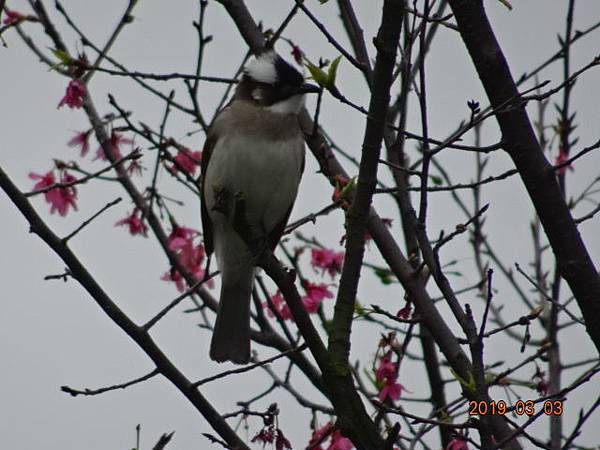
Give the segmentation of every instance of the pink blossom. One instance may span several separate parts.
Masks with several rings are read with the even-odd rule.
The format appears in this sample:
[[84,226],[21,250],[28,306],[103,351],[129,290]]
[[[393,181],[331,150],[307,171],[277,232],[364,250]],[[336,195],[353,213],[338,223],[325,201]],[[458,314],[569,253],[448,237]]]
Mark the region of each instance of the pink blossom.
[[4,25],[10,25],[16,23],[21,20],[25,18],[22,14],[16,11],[12,10],[9,9],[5,7],[4,9],[6,17],[5,17],[3,21]]
[[275,436],[275,430],[271,425],[260,430],[251,440],[251,442],[260,442],[264,445],[268,443],[273,443]]
[[331,298],[334,296],[333,293],[328,290],[328,284],[315,284],[310,282],[307,279],[304,283],[304,287],[306,291],[306,295],[302,297],[302,301],[308,313],[313,313],[317,312],[319,307],[321,303],[324,298]]
[[89,138],[91,133],[91,129],[89,130],[75,133],[75,136],[70,139],[66,144],[70,147],[80,147],[81,153],[81,157],[84,157],[88,153],[89,149]]
[[397,374],[398,364],[391,361],[392,352],[389,352],[381,358],[379,364],[378,368],[376,370],[376,381],[383,381],[387,378],[396,378]]
[[126,170],[129,175],[131,176],[136,175],[141,176],[142,174],[143,167],[137,159],[133,160],[132,160]]
[[398,374],[398,363],[392,362],[392,352],[388,351],[380,360],[375,373],[376,377],[377,385],[381,387],[378,396],[379,400],[383,401],[387,398],[393,400],[397,400],[405,389],[403,385],[397,382]]
[[[569,159],[568,155],[562,146],[559,150],[559,153],[555,160],[555,165],[563,164],[564,163]],[[570,163],[559,168],[556,172],[559,174],[563,174],[569,169],[570,171],[574,171],[574,169],[572,165]]]
[[[114,131],[113,131],[110,138],[107,143],[107,144],[111,150],[112,155],[114,159],[121,159],[122,155],[120,145],[125,144],[132,144],[133,140],[123,137],[123,135]],[[102,145],[97,148],[96,155],[94,159],[107,160],[107,158],[103,147]]]
[[276,450],[280,450],[289,449],[291,450],[291,445],[289,441],[285,436],[282,431],[278,428],[276,429],[275,440],[275,446]]
[[341,431],[337,430],[331,432],[333,425],[331,421],[324,425],[324,426],[313,431],[313,433],[308,445],[308,449],[313,450],[324,450],[324,442],[329,439],[329,446],[327,446],[325,450],[350,450],[354,448],[354,446],[350,440],[342,435]]
[[351,441],[351,440],[343,436],[339,430],[336,430],[331,437],[331,443],[327,450],[350,450],[354,448],[354,446]]
[[[167,239],[168,248],[176,253],[181,265],[185,267],[196,279],[201,280],[205,277],[206,272],[202,266],[205,256],[205,250],[203,244],[194,244],[194,239],[198,234],[198,232],[190,228],[180,226],[175,224],[170,234]],[[185,281],[182,276],[175,268],[161,276],[162,280],[175,282],[177,289],[182,293],[185,289]],[[214,284],[212,280],[208,280],[207,284],[211,289]]]
[[162,275],[161,279],[165,281],[170,281],[175,283],[176,287],[179,292],[184,292],[186,284],[184,279],[180,273],[174,268]]
[[86,93],[86,89],[84,84],[78,79],[72,79],[69,83],[66,89],[66,92],[64,96],[60,101],[57,108],[60,108],[65,105],[65,104],[71,108],[81,108],[83,105],[83,98]]
[[[66,216],[70,207],[77,211],[77,206],[75,202],[77,198],[77,189],[73,186],[60,188],[59,187],[52,189],[44,193],[45,199],[51,206],[50,214],[54,214],[57,210],[61,216]],[[39,180],[34,186],[34,190],[40,190],[46,188],[55,184],[55,177],[52,171],[50,171],[43,175],[31,172],[29,174],[29,178],[33,180]],[[61,176],[60,183],[67,184],[76,181],[76,178],[65,171]]]
[[[280,291],[278,291],[271,297],[271,301],[276,312],[278,312],[283,320],[287,320],[292,319],[292,315],[287,304],[284,299]],[[262,304],[263,308],[267,308],[267,315],[270,317],[275,317],[275,313],[271,308],[268,301]]]
[[202,151],[192,151],[185,147],[183,147],[178,150],[178,154],[175,156],[174,161],[178,164],[174,164],[170,169],[171,173],[177,173],[178,169],[183,169],[191,175],[194,175],[198,168],[202,157]]
[[29,178],[33,180],[39,180],[34,186],[34,191],[38,191],[54,184],[55,184],[55,177],[53,171],[50,171],[43,175],[32,172],[29,173]]
[[460,437],[456,437],[451,440],[448,444],[446,448],[446,450],[468,450],[467,442],[465,438],[461,436]]
[[198,233],[194,230],[190,228],[175,225],[171,233],[168,237],[167,241],[169,249],[173,251],[177,254],[182,265],[192,272],[196,271],[198,266],[200,266],[205,256],[205,250],[203,244],[194,244],[194,238]]
[[411,304],[407,302],[404,307],[399,310],[396,314],[396,317],[406,320],[409,319],[411,314],[412,310]]
[[292,49],[291,54],[298,65],[302,65],[303,60],[304,58],[304,54],[300,47],[294,44],[292,44]]
[[321,447],[321,443],[322,443],[326,440],[325,436],[329,435],[333,426],[332,422],[329,422],[322,427],[315,429],[312,434],[311,438],[308,445],[308,449],[313,450],[323,450],[323,447]]
[[396,382],[392,379],[386,379],[385,383],[383,387],[379,392],[378,397],[380,401],[384,401],[386,398],[390,398],[392,400],[397,400],[400,396],[405,387],[401,384]]
[[332,278],[341,271],[344,258],[344,252],[337,252],[337,253],[330,249],[317,249],[313,248],[311,251],[311,265],[315,268],[322,268],[324,272],[327,271]]
[[129,231],[131,235],[140,235],[147,236],[147,228],[139,214],[140,211],[136,208],[129,215],[115,223],[115,226],[121,226],[126,225],[129,227]]

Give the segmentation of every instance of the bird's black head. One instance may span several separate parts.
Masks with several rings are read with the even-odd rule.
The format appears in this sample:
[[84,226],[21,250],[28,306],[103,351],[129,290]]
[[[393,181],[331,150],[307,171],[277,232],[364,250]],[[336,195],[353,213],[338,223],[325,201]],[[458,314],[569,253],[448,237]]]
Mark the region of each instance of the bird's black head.
[[303,95],[310,92],[319,92],[319,87],[304,82],[303,75],[282,58],[272,49],[255,57],[246,65],[243,77],[237,91],[261,106],[267,107],[275,112],[291,113],[299,111],[303,105]]

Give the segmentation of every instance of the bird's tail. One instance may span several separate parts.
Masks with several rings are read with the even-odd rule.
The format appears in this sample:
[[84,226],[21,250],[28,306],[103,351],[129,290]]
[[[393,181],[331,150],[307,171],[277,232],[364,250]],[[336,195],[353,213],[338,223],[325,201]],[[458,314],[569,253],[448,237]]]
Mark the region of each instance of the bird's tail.
[[250,303],[254,277],[254,268],[252,265],[234,271],[224,270],[221,275],[222,281],[219,307],[212,337],[210,351],[210,358],[218,362],[230,361],[237,364],[248,364],[250,357]]

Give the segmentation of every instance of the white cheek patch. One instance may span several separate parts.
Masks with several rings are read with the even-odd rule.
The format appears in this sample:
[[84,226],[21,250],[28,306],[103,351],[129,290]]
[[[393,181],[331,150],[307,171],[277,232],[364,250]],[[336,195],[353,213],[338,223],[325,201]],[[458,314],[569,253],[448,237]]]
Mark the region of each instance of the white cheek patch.
[[278,102],[277,102],[272,105],[265,108],[267,111],[280,114],[298,114],[304,105],[304,101],[305,99],[304,95],[294,95],[286,99]]
[[277,80],[277,73],[275,67],[275,60],[277,56],[274,51],[269,51],[256,57],[247,64],[245,68],[246,74],[251,78],[256,81],[269,84],[274,84]]

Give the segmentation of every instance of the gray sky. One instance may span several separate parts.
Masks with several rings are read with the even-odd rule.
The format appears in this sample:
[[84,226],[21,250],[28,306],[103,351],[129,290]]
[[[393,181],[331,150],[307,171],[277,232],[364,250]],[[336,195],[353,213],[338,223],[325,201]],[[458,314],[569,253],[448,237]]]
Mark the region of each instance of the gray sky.
[[[2,221],[0,273],[3,297],[0,319],[0,352],[4,361],[0,386],[0,432],[4,446],[13,449],[126,449],[134,446],[135,424],[142,423],[142,449],[150,448],[162,432],[176,431],[170,450],[211,447],[200,433],[213,431],[174,387],[160,377],[126,390],[85,398],[73,398],[59,391],[61,385],[96,388],[126,381],[152,371],[151,363],[125,334],[115,326],[75,282],[43,281],[44,275],[61,273],[65,265],[35,236],[28,233],[27,223],[3,194],[0,203]],[[89,127],[83,112],[56,108],[68,81],[43,66],[11,30],[3,35],[9,47],[0,49],[2,93],[0,107],[0,164],[24,192],[33,188],[27,172],[45,173],[54,158],[79,161],[76,151],[65,146],[74,131]],[[112,227],[132,207],[126,200],[103,215],[73,242],[73,248],[109,294],[137,322],[145,321],[178,293],[159,278],[169,265],[153,239],[131,238],[124,229]],[[141,2],[134,12],[135,20],[124,32],[111,54],[131,69],[153,72],[193,72],[196,44],[192,21],[197,16],[196,1],[178,2]],[[556,32],[563,32],[564,2],[541,0],[513,0],[513,12],[493,0],[486,1],[493,24],[515,76],[536,66],[557,50]],[[441,29],[427,66],[431,135],[442,138],[468,116],[466,100],[475,99],[486,105],[485,97],[457,33]],[[484,189],[484,201],[492,202],[488,217],[488,235],[509,266],[516,261],[526,268],[531,247],[528,230],[533,208],[518,179],[513,178]],[[226,369],[207,360],[209,333],[197,327],[198,317],[181,314],[187,303],[169,314],[154,330],[155,339],[176,364],[193,380]],[[231,76],[247,48],[220,5],[210,2],[205,31],[216,38],[206,51],[205,75]],[[125,109],[134,111],[135,119],[157,127],[165,108],[129,80],[97,74],[89,88],[101,114],[111,112],[106,95],[110,91]],[[64,235],[123,191],[108,183],[98,182],[79,187],[79,211],[64,218],[48,215],[49,206],[38,197],[32,203],[59,235]],[[81,28],[97,43],[104,43],[127,2],[114,0],[101,2],[65,0],[64,5]],[[597,141],[600,71],[584,73],[573,92],[579,127],[575,134],[581,138],[575,150]],[[358,156],[365,122],[352,111],[326,96],[321,119],[338,145]],[[235,400],[247,399],[271,383],[259,372],[209,384],[201,391],[221,412],[235,409]],[[316,171],[317,165],[308,153],[307,168],[292,220],[329,203],[332,189]],[[280,424],[296,448],[304,448],[309,436],[309,417],[283,392],[255,406],[265,409],[272,400],[281,403]],[[300,13],[285,34],[296,41],[313,60],[338,54]],[[434,238],[441,229],[450,230],[465,219],[445,194],[431,194],[429,233]],[[393,310],[403,305],[403,291],[396,285],[384,288],[370,274],[364,277],[358,293],[362,304],[377,302]],[[442,255],[445,262],[456,259],[464,276],[451,279],[456,288],[476,282],[466,235],[447,246]],[[307,236],[317,235],[322,243],[337,249],[343,221],[340,211],[302,229]],[[255,18],[276,29],[294,2],[259,0],[248,2]],[[568,175],[568,192],[575,195],[599,173],[600,157],[596,153],[583,158]],[[339,68],[339,83],[344,93],[356,103],[367,106],[368,98],[361,79],[346,61]],[[185,208],[174,209],[181,223],[199,229],[199,206],[163,173],[165,192],[189,200]],[[202,148],[203,135],[183,136],[195,127],[185,115],[173,113],[167,133],[197,150]],[[353,358],[362,357],[367,365],[377,344],[374,329],[359,325],[353,339]],[[567,360],[596,355],[582,330],[569,330],[564,345]],[[472,179],[473,156],[447,152],[444,156],[455,182]],[[425,397],[429,393],[416,364],[405,363],[399,380],[413,392],[406,397]],[[354,2],[369,44],[380,18],[376,12],[381,2]],[[588,63],[598,52],[598,32],[577,43],[571,64],[574,70]],[[581,0],[576,9],[576,29],[583,29],[600,19],[600,3]],[[343,43],[347,41],[337,22],[335,1],[319,7],[316,1],[308,4]],[[589,251],[600,262],[600,237],[597,217],[580,227]],[[211,115],[223,89],[204,83],[198,101]],[[486,346],[489,362],[514,358],[506,353],[506,342],[499,338]],[[574,394],[567,407],[576,412],[600,386],[596,379],[583,392]],[[71,50],[81,46],[47,1],[51,13]],[[511,166],[507,156],[499,152],[492,157],[488,172],[494,175]],[[499,280],[497,300],[507,304],[507,311],[517,302],[509,288]],[[379,196],[374,202],[383,217],[396,217],[390,200]],[[600,442],[597,414],[584,434],[589,445]],[[50,45],[36,24],[24,25],[42,49]],[[551,79],[553,87],[562,80],[558,63],[542,74],[540,80]],[[484,143],[491,144],[498,139],[495,122],[485,126]],[[7,2],[11,9],[29,12],[26,0]],[[161,89],[177,88],[177,99],[185,100],[183,85],[174,83]],[[417,113],[413,106],[409,129],[418,131]],[[371,244],[366,260],[379,262],[375,246]],[[97,169],[102,165],[89,157],[80,164]],[[250,421],[249,438],[261,427],[258,421]],[[594,207],[586,202],[574,214],[580,216]],[[289,47],[281,42],[277,50],[289,58]],[[322,400],[314,391],[308,390],[310,398]],[[383,179],[390,179],[382,167]],[[418,408],[408,401],[406,408]]]

